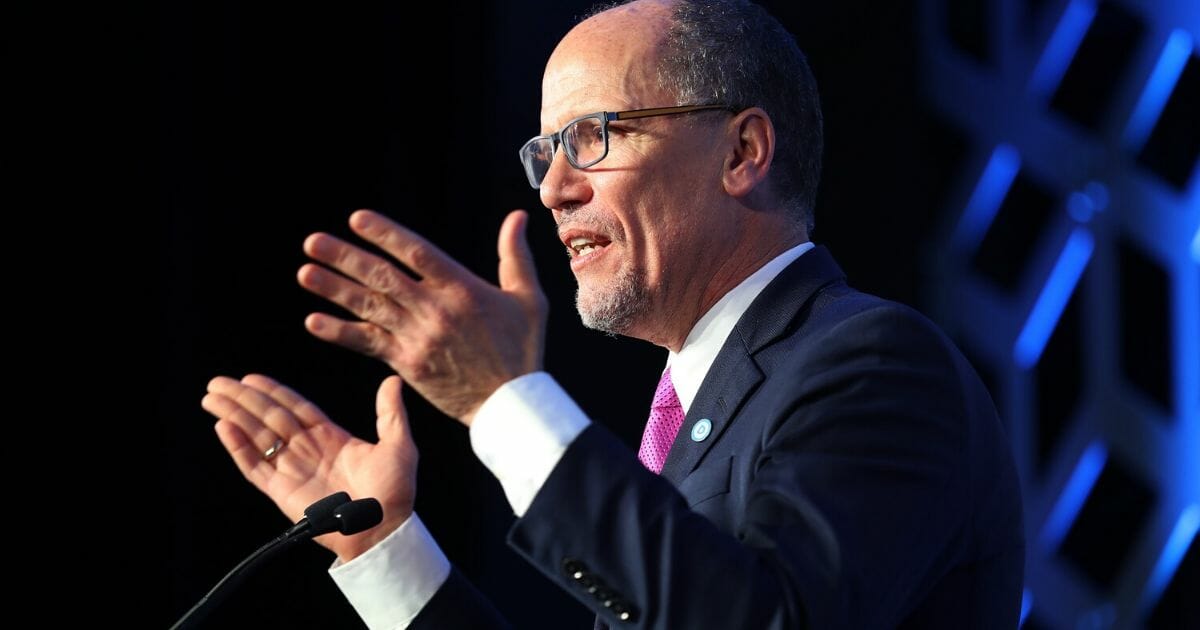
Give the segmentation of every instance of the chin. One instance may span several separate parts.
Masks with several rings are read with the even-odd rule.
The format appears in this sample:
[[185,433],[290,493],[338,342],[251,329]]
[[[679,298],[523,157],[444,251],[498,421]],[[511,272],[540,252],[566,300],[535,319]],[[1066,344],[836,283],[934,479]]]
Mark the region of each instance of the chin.
[[644,284],[637,281],[633,274],[622,274],[616,281],[603,288],[589,287],[581,284],[576,294],[576,307],[584,327],[617,335],[627,333],[638,319],[644,316],[648,310],[649,300]]

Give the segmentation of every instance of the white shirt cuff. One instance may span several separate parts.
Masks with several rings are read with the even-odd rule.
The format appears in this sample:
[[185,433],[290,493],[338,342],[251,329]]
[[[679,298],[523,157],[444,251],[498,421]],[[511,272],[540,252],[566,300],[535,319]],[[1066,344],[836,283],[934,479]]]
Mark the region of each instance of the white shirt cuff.
[[450,572],[449,562],[417,515],[413,513],[405,522],[387,537],[364,553],[348,562],[336,561],[330,570],[330,575],[370,630],[388,630],[407,627],[447,579]]
[[554,379],[547,372],[534,372],[509,381],[494,392],[481,406],[475,415],[469,433],[472,447],[478,458],[498,479],[514,512],[518,517],[523,515],[570,443],[590,424],[590,420]]

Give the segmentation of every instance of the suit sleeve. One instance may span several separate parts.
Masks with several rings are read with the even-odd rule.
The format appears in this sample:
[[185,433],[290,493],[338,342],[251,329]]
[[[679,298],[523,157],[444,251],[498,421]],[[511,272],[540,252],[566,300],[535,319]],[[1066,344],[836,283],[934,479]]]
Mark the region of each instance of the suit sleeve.
[[452,568],[448,578],[407,627],[411,630],[438,630],[450,628],[466,630],[504,630],[511,627],[486,597],[473,586],[456,568]]
[[622,443],[600,426],[589,426],[568,448],[524,515],[509,532],[510,545],[614,627],[659,628],[894,628],[927,593],[936,577],[957,561],[970,510],[967,501],[969,424],[990,412],[990,401],[967,401],[952,349],[933,327],[905,309],[892,306],[863,312],[832,326],[771,371],[753,395],[760,418],[738,417],[735,422],[754,422],[760,437],[746,457],[754,457],[753,475],[731,531],[724,531],[691,509],[671,483],[645,470]]

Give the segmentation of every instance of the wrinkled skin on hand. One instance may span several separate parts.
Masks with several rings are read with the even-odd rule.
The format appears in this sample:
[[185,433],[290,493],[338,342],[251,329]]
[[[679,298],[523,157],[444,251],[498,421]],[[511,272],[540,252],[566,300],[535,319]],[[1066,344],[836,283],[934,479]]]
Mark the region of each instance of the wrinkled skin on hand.
[[[542,368],[548,303],[537,279],[532,256],[524,235],[528,217],[522,210],[508,214],[498,238],[499,287],[479,278],[422,237],[374,211],[360,210],[351,215],[349,223],[354,232],[389,255],[390,260],[325,233],[312,234],[304,243],[304,251],[319,264],[306,264],[298,272],[298,281],[306,289],[348,310],[360,320],[350,321],[320,313],[308,316],[306,326],[314,336],[384,361],[437,408],[469,426],[481,403],[506,381]],[[400,269],[400,265],[417,275],[415,279]]]

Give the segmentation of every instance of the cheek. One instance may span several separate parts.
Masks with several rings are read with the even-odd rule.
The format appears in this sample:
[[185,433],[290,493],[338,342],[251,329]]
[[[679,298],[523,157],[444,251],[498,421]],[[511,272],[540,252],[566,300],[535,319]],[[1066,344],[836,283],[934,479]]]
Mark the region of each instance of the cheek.
[[695,223],[688,214],[688,208],[678,204],[668,195],[655,196],[653,203],[644,206],[643,222],[640,226],[639,252],[640,262],[645,265],[647,274],[653,283],[658,284],[656,280],[683,267],[689,266],[687,262],[696,254],[694,245],[689,245],[697,242],[691,235]]
[[716,225],[717,217],[711,216],[711,191],[705,186],[712,186],[711,179],[700,177],[695,173],[680,172],[675,179],[671,180],[672,185],[655,191],[655,202],[650,211],[654,212],[648,223],[664,273],[688,273],[695,268],[697,262],[710,254],[710,241],[732,227]]
[[607,173],[608,177],[593,179],[597,198],[612,211],[624,230],[632,259],[653,277],[658,275],[674,261],[686,260],[696,254],[687,251],[682,244],[700,242],[692,238],[705,222],[699,214],[714,185],[712,176],[701,169],[689,169],[681,161],[659,157],[653,166],[643,166],[635,170]]

